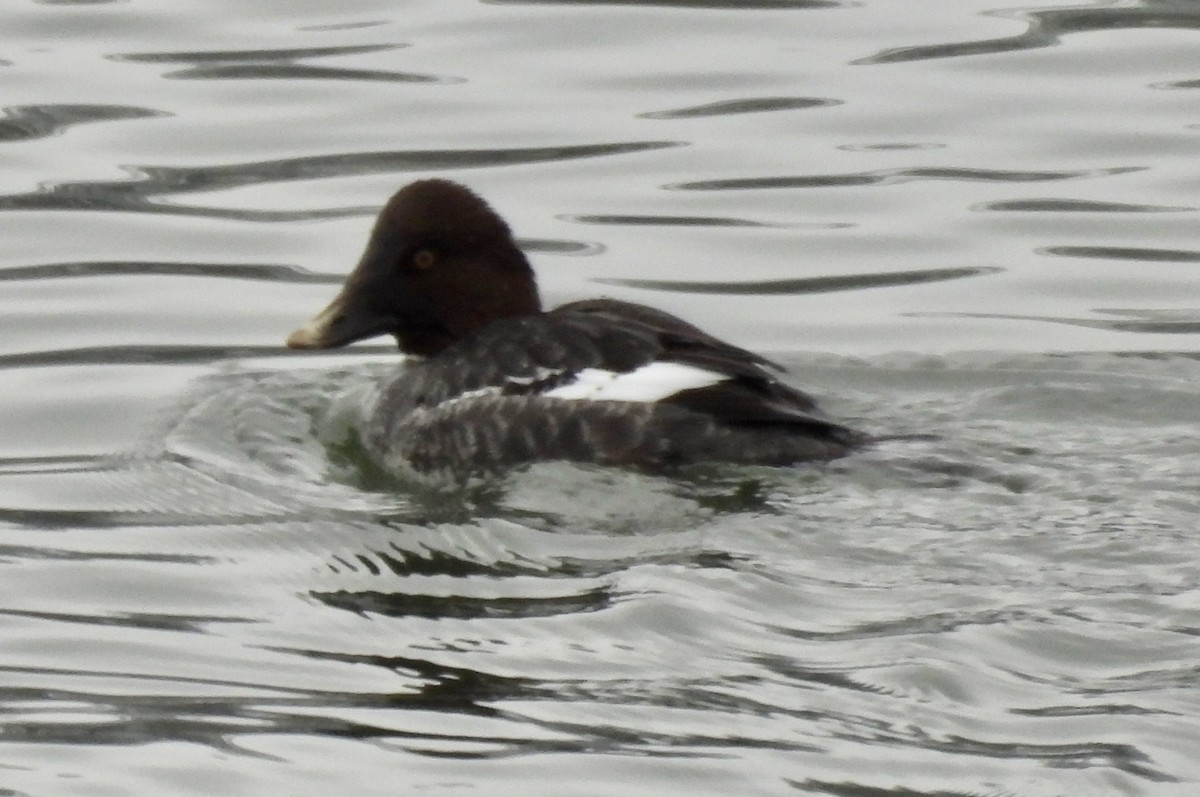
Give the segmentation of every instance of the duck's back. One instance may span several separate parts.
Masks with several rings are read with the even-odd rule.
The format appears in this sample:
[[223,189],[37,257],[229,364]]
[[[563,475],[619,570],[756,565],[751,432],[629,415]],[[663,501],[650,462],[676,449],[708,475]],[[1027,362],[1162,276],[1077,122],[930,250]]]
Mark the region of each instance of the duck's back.
[[566,460],[651,468],[715,461],[780,465],[841,457],[864,439],[861,435],[824,417],[810,396],[775,379],[770,361],[724,342],[667,313],[640,305],[610,300],[594,300],[567,304],[553,311],[494,322],[429,359],[411,362],[383,387],[361,430],[365,444],[373,456],[389,469],[451,482],[539,460]]

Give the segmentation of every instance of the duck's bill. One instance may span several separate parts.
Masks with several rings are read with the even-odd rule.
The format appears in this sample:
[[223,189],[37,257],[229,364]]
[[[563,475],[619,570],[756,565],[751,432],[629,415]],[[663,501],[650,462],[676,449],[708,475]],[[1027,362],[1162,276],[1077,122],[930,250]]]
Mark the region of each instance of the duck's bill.
[[389,325],[386,319],[364,310],[344,291],[336,297],[326,308],[288,336],[285,344],[291,349],[326,349],[339,347],[367,338],[387,333]]

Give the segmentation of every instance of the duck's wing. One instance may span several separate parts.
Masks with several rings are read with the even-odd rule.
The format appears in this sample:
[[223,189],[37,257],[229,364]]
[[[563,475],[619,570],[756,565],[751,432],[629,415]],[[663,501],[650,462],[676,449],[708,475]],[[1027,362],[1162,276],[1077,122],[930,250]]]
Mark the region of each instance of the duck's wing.
[[425,474],[446,470],[451,481],[467,473],[495,471],[534,460],[558,459],[654,467],[681,463],[714,461],[779,464],[836,458],[862,443],[866,437],[825,417],[810,396],[777,380],[765,358],[726,343],[669,314],[639,305],[604,300],[575,303],[543,314],[498,322],[427,360],[415,362],[383,387],[362,431],[369,450],[388,467],[404,470],[396,462]]
[[594,322],[596,336],[604,342],[614,330],[636,334],[644,340],[643,359],[629,371],[645,371],[649,377],[651,369],[661,367],[665,376],[672,365],[695,369],[697,383],[656,398],[712,417],[723,423],[743,425],[783,424],[806,426],[810,432],[828,431],[839,434],[844,428],[829,419],[810,395],[778,380],[772,372],[783,370],[779,365],[759,355],[721,340],[668,313],[638,304],[601,299],[578,302],[561,307],[556,312],[576,320],[586,328]]
[[841,437],[847,430],[823,414],[811,396],[778,380],[773,372],[781,367],[755,353],[727,343],[670,314],[638,304],[602,299],[570,303],[547,313],[497,322],[426,361],[416,362],[386,388],[388,408],[399,413],[460,400],[499,395],[666,404],[681,407],[729,425],[783,425],[810,434]]

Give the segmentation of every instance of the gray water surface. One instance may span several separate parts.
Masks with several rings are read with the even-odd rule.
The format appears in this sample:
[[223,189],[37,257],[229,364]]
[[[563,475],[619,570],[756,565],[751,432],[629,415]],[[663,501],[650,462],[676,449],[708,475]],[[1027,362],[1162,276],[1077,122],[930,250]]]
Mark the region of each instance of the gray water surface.
[[[1200,8],[1189,2],[992,5],[985,2],[374,2],[11,2],[0,9],[0,764],[0,795],[793,794],[849,796],[1193,794],[1200,782],[1200,170]],[[376,208],[401,184],[430,174],[467,182],[509,219],[535,264],[549,304],[601,294],[654,304],[777,359],[835,415],[879,435],[912,435],[822,467],[707,469],[672,478],[550,463],[456,495],[423,492],[372,473],[350,439],[359,396],[398,365],[385,341],[313,357],[285,352],[282,338],[327,301],[357,257]]]

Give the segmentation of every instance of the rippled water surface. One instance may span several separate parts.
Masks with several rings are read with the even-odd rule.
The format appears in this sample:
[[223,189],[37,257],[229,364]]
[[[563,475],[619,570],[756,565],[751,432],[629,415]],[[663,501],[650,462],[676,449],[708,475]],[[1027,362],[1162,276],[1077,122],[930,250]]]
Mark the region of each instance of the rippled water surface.
[[[794,794],[852,796],[1196,794],[1200,776],[1200,5],[1189,0],[996,6],[974,0],[703,2],[449,0],[316,2],[11,0],[0,11],[0,795]],[[547,463],[459,494],[422,493],[372,474],[348,441],[357,396],[394,367],[395,355],[378,342],[319,357],[286,353],[282,338],[326,301],[356,258],[375,209],[403,182],[432,174],[467,182],[506,215],[532,257],[549,303],[603,294],[657,305],[777,358],[834,413],[876,433],[919,434],[820,468],[708,470],[669,478]]]

